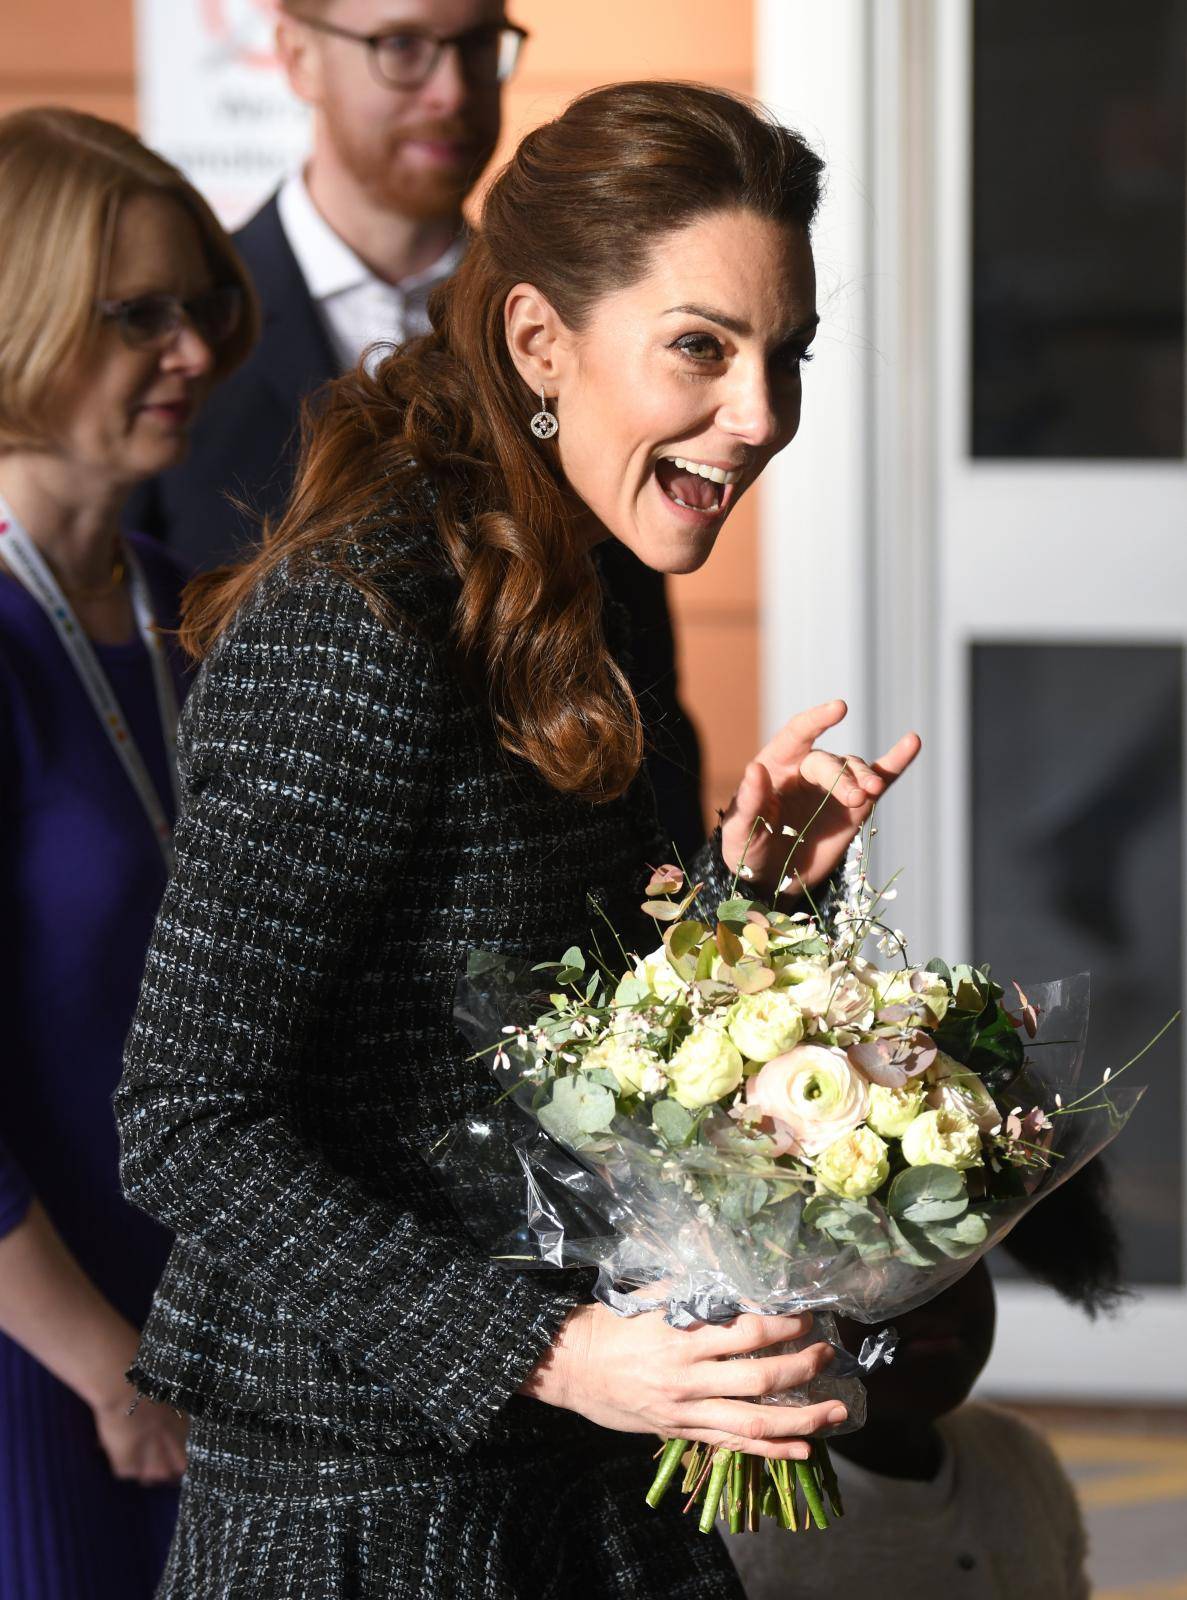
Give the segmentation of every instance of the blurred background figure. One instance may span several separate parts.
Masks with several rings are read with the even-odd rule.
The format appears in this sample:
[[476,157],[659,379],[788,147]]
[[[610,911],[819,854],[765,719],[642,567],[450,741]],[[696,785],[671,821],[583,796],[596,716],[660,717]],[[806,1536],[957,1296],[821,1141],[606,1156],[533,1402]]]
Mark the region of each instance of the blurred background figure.
[[[838,1594],[866,1592],[894,1575],[895,1592],[921,1600],[947,1600],[955,1591],[980,1600],[1088,1600],[1087,1535],[1072,1483],[1042,1432],[1006,1409],[968,1400],[991,1354],[996,1320],[995,1292],[987,1261],[982,1261],[941,1296],[895,1319],[898,1342],[891,1365],[879,1367],[867,1380],[868,1414],[864,1428],[830,1441],[844,1503],[845,1519],[831,1538],[787,1537],[772,1524],[755,1535],[731,1535],[727,1542],[751,1600],[826,1600]],[[1004,1247],[1088,1318],[1116,1308],[1121,1299],[1119,1242],[1099,1180],[1100,1165],[1086,1167],[1025,1220],[1031,1223],[1051,1207],[1053,1214],[1029,1230],[1025,1248],[1017,1250],[1017,1229]],[[842,1317],[837,1323],[844,1347],[856,1354],[870,1330]]]
[[[276,50],[291,92],[313,113],[308,156],[235,236],[264,306],[263,335],[257,350],[204,414],[185,462],[146,483],[127,505],[126,525],[159,538],[194,568],[211,568],[248,551],[259,537],[262,517],[277,518],[292,486],[302,402],[365,355],[371,366],[389,346],[428,332],[430,294],[457,266],[467,243],[462,204],[490,162],[500,135],[502,90],[515,69],[527,32],[506,16],[501,0],[284,0],[277,13]],[[673,639],[663,579],[612,540],[599,555],[611,592],[633,619],[631,674],[650,734],[650,766],[662,818],[677,848],[688,857],[704,840],[696,734],[677,697]]]
[[76,1596],[147,1600],[159,1576],[176,1511],[175,1485],[185,1465],[185,1421],[166,1407],[139,1403],[124,1377],[169,1246],[166,1233],[122,1200],[111,1102],[148,942],[172,854],[176,714],[186,686],[178,652],[164,631],[176,627],[181,569],[154,540],[119,534],[123,502],[137,482],[182,458],[193,417],[214,382],[243,358],[255,331],[253,294],[228,239],[203,200],[176,171],[120,127],[76,111],[31,109],[0,119],[0,573],[0,959],[5,999],[0,1081],[0,1595],[5,1600],[63,1600]]

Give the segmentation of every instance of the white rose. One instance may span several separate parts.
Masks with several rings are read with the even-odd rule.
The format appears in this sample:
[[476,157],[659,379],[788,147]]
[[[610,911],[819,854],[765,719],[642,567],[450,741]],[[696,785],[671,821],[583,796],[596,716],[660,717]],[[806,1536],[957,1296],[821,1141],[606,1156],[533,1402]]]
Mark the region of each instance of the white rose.
[[938,1027],[947,1012],[951,999],[947,986],[939,976],[922,969],[908,969],[892,974],[879,974],[880,981],[877,986],[877,1007],[879,1014],[891,1007],[907,1006],[911,1009],[913,1022],[918,1026],[928,1028]]
[[873,1020],[874,992],[843,962],[828,964],[816,961],[803,964],[807,969],[803,977],[791,983],[787,991],[805,1016],[813,1018],[831,1028],[862,1029],[869,1026]]
[[805,1013],[814,1016],[822,1015],[832,989],[832,984],[828,977],[829,965],[825,957],[806,957],[781,961],[776,959],[776,987],[790,989],[798,1007]]
[[831,969],[836,979],[826,1019],[830,1029],[860,1030],[872,1025],[874,1012],[874,992],[855,972],[845,970],[842,964]]
[[693,1029],[665,1066],[675,1099],[689,1110],[695,1110],[719,1100],[738,1087],[743,1075],[743,1057],[722,1029],[705,1024]]
[[975,1073],[943,1052],[939,1052],[935,1061],[926,1076],[931,1087],[928,1096],[928,1105],[936,1109],[942,1108],[961,1113],[973,1120],[981,1131],[990,1132],[1001,1124],[1002,1115],[989,1091]]
[[663,1087],[663,1063],[657,1052],[641,1045],[621,1034],[611,1033],[584,1053],[581,1065],[585,1071],[607,1070],[613,1074],[623,1094],[656,1093],[652,1086],[659,1080],[659,1087]]
[[867,1124],[883,1138],[900,1138],[923,1109],[925,1086],[918,1080],[914,1080],[899,1088],[870,1084]]
[[811,1157],[864,1120],[868,1106],[868,1086],[865,1079],[853,1068],[842,1051],[827,1046],[800,1044],[784,1055],[766,1063],[747,1085],[747,1099],[765,1115],[789,1130],[800,1153]]
[[764,1063],[785,1052],[800,1041],[804,1030],[803,1017],[793,997],[785,991],[770,989],[757,994],[741,996],[728,1012],[727,1031],[732,1041],[745,1057],[755,1062]]
[[911,1166],[936,1165],[957,1169],[971,1168],[982,1164],[980,1132],[975,1122],[963,1113],[941,1108],[922,1112],[908,1127],[902,1137],[903,1156]]
[[666,948],[662,945],[656,950],[635,962],[634,976],[659,998],[666,999],[681,997],[687,993],[688,986],[675,971],[668,959]]
[[885,1182],[889,1175],[888,1147],[869,1126],[861,1126],[843,1135],[825,1148],[815,1159],[813,1168],[818,1184],[830,1193],[852,1199],[860,1199],[872,1194]]

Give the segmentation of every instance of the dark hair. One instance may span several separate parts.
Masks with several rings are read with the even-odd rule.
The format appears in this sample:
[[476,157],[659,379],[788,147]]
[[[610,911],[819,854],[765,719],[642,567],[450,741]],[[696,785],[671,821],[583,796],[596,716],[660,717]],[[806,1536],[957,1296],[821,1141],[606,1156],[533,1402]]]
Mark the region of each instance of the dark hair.
[[1113,1311],[1130,1292],[1123,1283],[1121,1242],[1110,1205],[1108,1169],[1099,1157],[1086,1164],[1029,1211],[1008,1235],[1002,1247],[1029,1273],[1054,1289],[1066,1300],[1081,1307],[1090,1317]]
[[294,499],[247,568],[201,579],[189,594],[183,637],[195,654],[206,651],[264,572],[289,555],[308,554],[364,587],[382,615],[383,593],[361,581],[344,550],[383,491],[399,490],[424,473],[436,487],[436,532],[461,585],[451,640],[456,662],[487,696],[503,747],[531,764],[553,788],[602,802],[623,793],[639,769],[643,745],[638,707],[603,638],[600,588],[589,552],[577,536],[555,445],[538,443],[527,429],[532,399],[509,357],[503,323],[506,295],[521,280],[538,288],[569,327],[580,331],[597,300],[643,276],[657,242],[705,216],[734,207],[807,231],[819,205],[822,163],[804,141],[754,104],[728,92],[684,83],[640,82],[603,87],[578,97],[561,116],[529,133],[489,188],[479,232],[455,276],[432,297],[433,333],[383,361],[373,377],[360,369],[331,385],[317,414],[309,415]]

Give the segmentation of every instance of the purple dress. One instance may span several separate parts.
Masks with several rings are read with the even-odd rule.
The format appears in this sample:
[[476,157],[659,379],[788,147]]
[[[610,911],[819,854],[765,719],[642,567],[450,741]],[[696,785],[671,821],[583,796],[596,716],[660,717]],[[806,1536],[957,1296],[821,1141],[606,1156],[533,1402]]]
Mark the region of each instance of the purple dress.
[[[117,759],[65,652],[37,602],[8,573],[0,575],[0,1237],[19,1224],[36,1195],[87,1274],[130,1321],[141,1327],[167,1254],[169,1235],[123,1199],[118,1180],[118,1143],[111,1105],[153,921],[165,886],[164,860],[137,794]],[[160,1576],[176,1511],[176,1490],[117,1481],[101,1451],[89,1408],[20,1347],[0,1333],[0,1600],[148,1600]],[[138,636],[131,644],[95,647],[171,821],[173,804],[148,654]],[[152,541],[136,538],[159,623],[174,628],[183,575],[171,557]],[[185,669],[172,647],[180,699]]]

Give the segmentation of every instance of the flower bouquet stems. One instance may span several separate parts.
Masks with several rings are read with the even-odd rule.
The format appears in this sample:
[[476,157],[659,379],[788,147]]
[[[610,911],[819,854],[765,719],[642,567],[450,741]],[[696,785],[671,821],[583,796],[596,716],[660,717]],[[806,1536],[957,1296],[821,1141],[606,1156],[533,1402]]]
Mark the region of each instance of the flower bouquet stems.
[[682,1487],[687,1499],[685,1512],[700,1504],[699,1530],[708,1534],[720,1515],[730,1532],[756,1531],[761,1516],[772,1516],[789,1532],[812,1526],[822,1529],[844,1514],[838,1482],[826,1444],[820,1440],[811,1441],[809,1458],[793,1461],[754,1457],[743,1452],[672,1438],[659,1451],[658,1466],[645,1500],[654,1508],[663,1501],[681,1465],[684,1469]]

